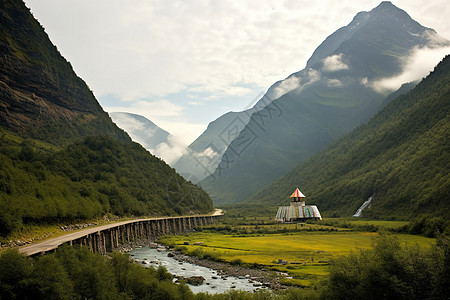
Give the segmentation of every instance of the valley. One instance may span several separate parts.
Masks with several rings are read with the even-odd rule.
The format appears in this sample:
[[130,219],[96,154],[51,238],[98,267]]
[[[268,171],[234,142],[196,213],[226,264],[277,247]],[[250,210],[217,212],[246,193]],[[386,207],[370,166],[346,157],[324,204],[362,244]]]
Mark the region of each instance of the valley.
[[[214,86],[228,75],[213,76],[200,82],[167,82],[165,88],[176,87],[176,91],[157,94],[158,84],[141,80],[146,89],[126,93],[127,85],[120,94],[102,94],[113,106],[101,106],[91,88],[75,72],[23,1],[0,0],[0,299],[283,299],[443,299],[450,294],[450,40],[414,20],[407,12],[388,1],[356,14],[348,24],[333,31],[314,51],[304,67],[279,80],[270,75],[273,84],[253,100],[240,111],[214,112],[215,120],[186,148],[170,130],[191,134],[190,129],[199,127],[206,114],[206,102],[236,101],[256,87],[241,73],[230,91],[218,84],[221,96],[209,95],[203,84]],[[124,67],[130,58],[143,57],[142,63],[153,60],[162,78],[168,71],[157,64],[171,61],[169,53],[152,44],[151,50],[134,45],[140,55],[119,58]],[[425,76],[403,76],[414,67],[419,56],[447,52]],[[163,263],[180,266],[185,262],[196,273],[190,278],[172,275]],[[117,19],[125,23],[154,11],[144,8],[132,17]],[[198,281],[221,287],[221,292],[209,293]],[[195,120],[184,119],[186,110],[197,113]],[[221,64],[201,56],[222,73]],[[158,123],[128,110],[154,116]],[[176,78],[185,62],[177,61]],[[172,27],[154,23],[149,29]],[[121,43],[113,39],[107,43],[115,48]],[[223,284],[230,275],[237,283]],[[168,248],[155,250],[155,241]],[[202,72],[189,63],[192,74]],[[159,121],[171,128],[167,131],[158,125]],[[226,40],[239,31],[217,39]],[[149,255],[158,256],[158,261],[150,261]],[[231,51],[221,55],[225,62]]]
[[[264,218],[252,218],[251,224],[227,225],[218,225],[207,226],[186,235],[166,236],[159,238],[159,242],[183,254],[193,256],[199,259],[195,262],[205,266],[215,265],[201,260],[226,263],[224,269],[240,266],[245,269],[239,272],[242,277],[247,269],[265,270],[268,275],[264,278],[271,278],[272,286],[288,286],[309,287],[315,285],[329,274],[329,265],[334,260],[352,253],[371,249],[376,241],[380,236],[393,234],[401,228],[410,226],[407,222],[395,221],[380,221],[341,219],[324,219],[323,223],[328,224],[333,223],[337,225],[323,225],[319,222],[300,224],[278,224]],[[411,234],[399,233],[394,236],[402,243],[428,248],[435,244],[436,239]]]

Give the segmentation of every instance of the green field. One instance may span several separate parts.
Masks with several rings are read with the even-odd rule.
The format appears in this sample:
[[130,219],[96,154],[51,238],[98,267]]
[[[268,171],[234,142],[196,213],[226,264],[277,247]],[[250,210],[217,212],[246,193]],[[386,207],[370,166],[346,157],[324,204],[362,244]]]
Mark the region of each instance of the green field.
[[[163,236],[159,241],[167,245],[172,246],[189,254],[207,258],[229,262],[237,262],[253,266],[257,266],[288,273],[292,278],[290,284],[307,286],[314,280],[327,274],[329,261],[336,257],[348,254],[352,251],[372,248],[374,239],[379,234],[375,232],[363,232],[341,231],[332,232],[310,231],[304,231],[270,234],[250,234],[244,235],[222,234],[214,232],[198,232],[180,236]],[[417,244],[423,247],[429,247],[436,240],[416,235],[398,234],[398,238],[406,244]],[[277,264],[280,259],[288,262],[285,264]],[[281,228],[285,225],[277,225]]]

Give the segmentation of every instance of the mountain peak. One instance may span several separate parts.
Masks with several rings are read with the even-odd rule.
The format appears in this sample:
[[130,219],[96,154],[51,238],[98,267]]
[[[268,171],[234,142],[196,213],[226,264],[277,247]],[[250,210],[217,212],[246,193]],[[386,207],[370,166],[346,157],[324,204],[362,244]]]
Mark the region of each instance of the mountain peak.
[[[307,63],[308,68],[319,62],[323,59],[333,54],[345,41],[349,40],[356,34],[360,34],[366,38],[376,39],[375,35],[380,35],[379,39],[384,39],[387,32],[392,28],[405,28],[407,32],[417,37],[422,36],[425,30],[431,29],[424,27],[414,20],[403,10],[397,7],[389,1],[384,1],[370,11],[362,11],[356,14],[352,21],[346,26],[342,27],[325,39],[325,40],[315,51]],[[383,28],[386,30],[379,30]],[[390,34],[395,34],[391,32]]]
[[395,7],[397,6],[393,5],[391,1],[383,1],[375,8],[382,8],[380,7],[386,8],[390,8]]
[[245,126],[229,144],[225,152],[221,155],[222,159],[212,175],[201,181],[202,187],[209,191],[215,203],[227,203],[238,202],[247,197],[269,181],[281,176],[285,172],[323,148],[331,142],[367,120],[383,107],[387,93],[393,87],[377,88],[383,80],[397,76],[404,71],[405,62],[416,49],[438,46],[449,41],[436,45],[437,33],[413,20],[407,13],[388,2],[383,2],[370,11],[358,13],[348,25],[339,29],[325,40],[316,50],[305,68],[295,73],[279,83],[274,87],[288,87],[264,108],[253,114]]

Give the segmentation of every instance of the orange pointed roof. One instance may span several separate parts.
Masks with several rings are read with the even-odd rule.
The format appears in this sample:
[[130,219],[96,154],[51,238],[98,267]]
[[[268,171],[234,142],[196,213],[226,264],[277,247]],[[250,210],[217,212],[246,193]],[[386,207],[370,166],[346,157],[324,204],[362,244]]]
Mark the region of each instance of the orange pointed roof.
[[302,193],[297,187],[296,189],[292,195],[291,194],[290,198],[303,198],[305,197]]

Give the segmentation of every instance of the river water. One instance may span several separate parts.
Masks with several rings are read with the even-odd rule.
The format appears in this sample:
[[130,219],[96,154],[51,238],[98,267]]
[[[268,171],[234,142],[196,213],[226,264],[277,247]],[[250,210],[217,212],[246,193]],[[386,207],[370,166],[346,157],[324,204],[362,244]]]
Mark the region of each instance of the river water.
[[152,266],[156,268],[161,265],[167,268],[168,272],[175,275],[186,277],[197,276],[201,276],[205,278],[204,282],[201,286],[188,285],[194,293],[205,292],[212,294],[225,292],[232,289],[247,291],[254,291],[260,287],[254,286],[255,282],[249,279],[242,277],[239,278],[230,276],[223,277],[215,270],[185,262],[180,262],[172,257],[168,257],[169,251],[163,251],[145,246],[146,247],[137,248],[129,252],[134,260],[146,266]]

